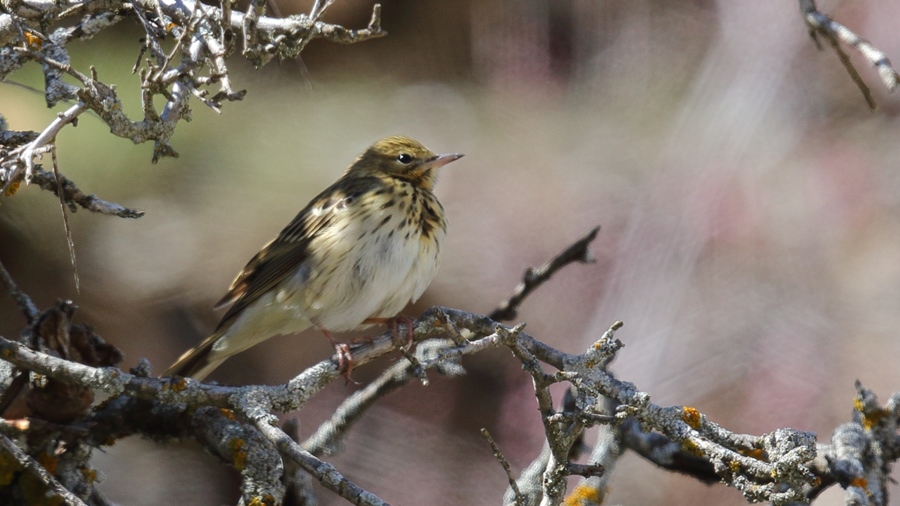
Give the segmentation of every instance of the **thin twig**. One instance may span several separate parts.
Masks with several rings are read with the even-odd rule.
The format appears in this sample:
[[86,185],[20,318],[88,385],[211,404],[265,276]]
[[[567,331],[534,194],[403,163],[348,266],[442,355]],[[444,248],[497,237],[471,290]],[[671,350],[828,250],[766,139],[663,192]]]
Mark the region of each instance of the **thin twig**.
[[0,260],[0,282],[17,304],[30,325],[40,316],[40,312],[28,295],[21,290],[19,288]]
[[144,211],[128,208],[116,203],[105,201],[91,194],[85,194],[70,180],[60,173],[54,174],[35,167],[32,181],[44,189],[57,193],[61,184],[66,203],[74,210],[76,204],[81,207],[91,212],[124,218],[138,219],[144,215]]
[[80,283],[74,242],[68,214],[66,208],[65,198],[59,171],[55,142],[55,139],[51,149],[51,158],[54,176],[56,183],[57,193],[61,210],[68,249],[73,270],[74,281],[76,292],[80,292]]
[[587,465],[570,463],[567,467],[567,471],[572,475],[577,475],[585,477],[590,477],[601,476],[605,471],[604,467],[599,464],[589,464]]
[[487,428],[481,428],[480,432],[491,447],[493,452],[493,455],[498,461],[506,473],[509,484],[515,498],[515,504],[518,506],[525,506],[524,498],[521,493],[512,472],[510,464],[489,432]]
[[562,267],[574,262],[591,263],[595,261],[588,245],[595,239],[600,229],[599,225],[593,229],[585,236],[578,240],[541,267],[537,269],[527,268],[523,280],[518,286],[512,295],[500,304],[489,316],[492,320],[501,321],[508,321],[516,318],[519,306],[528,295],[545,282]]
[[416,348],[417,356],[415,364],[406,359],[399,361],[386,370],[373,381],[344,400],[328,420],[322,423],[315,433],[301,445],[315,455],[336,453],[339,441],[349,430],[377,401],[402,387],[411,379],[416,377],[415,369],[425,370],[436,368],[444,374],[460,374],[465,371],[456,363],[462,356],[476,353],[486,348],[502,346],[499,334],[495,333],[487,336],[458,344],[450,340],[439,340],[420,343]]
[[280,453],[293,461],[314,477],[325,487],[343,497],[353,504],[363,506],[391,506],[371,492],[366,491],[349,480],[330,464],[320,460],[305,450],[280,428],[266,415],[253,420],[254,424],[270,442],[274,444]]
[[844,26],[818,10],[814,0],[800,0],[800,9],[811,36],[818,44],[816,36],[820,35],[828,39],[851,78],[861,91],[870,108],[874,109],[875,103],[870,91],[852,64],[846,53],[841,48],[839,43],[843,43],[853,47],[868,63],[876,68],[883,83],[889,92],[893,92],[897,87],[900,80],[900,75],[893,67],[886,54],[876,48],[868,41]]
[[[87,110],[87,106],[82,102],[78,102],[63,113],[59,113],[56,119],[42,131],[34,141],[13,151],[12,154],[16,154],[24,165],[26,184],[30,184],[33,176],[34,168],[34,159],[36,155],[43,152],[47,146],[55,140],[56,136],[63,127],[75,121],[80,114]],[[0,193],[5,192],[11,183],[17,181],[18,169],[8,176]]]

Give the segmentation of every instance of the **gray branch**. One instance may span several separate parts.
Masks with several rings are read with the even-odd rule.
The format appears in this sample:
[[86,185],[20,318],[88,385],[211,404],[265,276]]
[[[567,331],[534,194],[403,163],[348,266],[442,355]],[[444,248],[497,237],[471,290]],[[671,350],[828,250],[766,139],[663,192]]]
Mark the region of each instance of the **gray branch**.
[[871,43],[817,9],[814,0],[800,0],[799,6],[810,35],[818,46],[818,36],[824,37],[830,44],[835,51],[848,73],[862,93],[870,108],[874,109],[876,104],[869,89],[842,48],[840,44],[845,44],[855,49],[868,63],[876,68],[883,83],[889,92],[893,92],[897,87],[900,80],[900,75],[892,65],[886,54],[875,47]]
[[[0,16],[0,80],[30,62],[41,64],[45,78],[45,99],[50,107],[61,101],[76,101],[40,133],[12,132],[0,127],[0,191],[12,193],[20,182],[31,183],[37,169],[36,161],[44,154],[55,152],[57,135],[86,111],[92,111],[108,125],[112,134],[139,143],[154,141],[153,160],[179,156],[170,143],[179,121],[191,119],[191,98],[219,112],[224,102],[242,100],[246,91],[233,89],[226,60],[234,51],[237,31],[243,35],[245,57],[259,67],[276,57],[283,59],[296,58],[311,40],[321,39],[340,44],[351,44],[385,36],[381,26],[380,5],[375,4],[368,27],[355,30],[324,22],[320,18],[330,2],[318,7],[312,15],[300,14],[281,19],[264,16],[259,3],[252,3],[248,14],[232,10],[230,4],[224,9],[189,0],[133,0],[128,2],[105,0],[95,2],[24,0],[6,5]],[[140,74],[143,117],[135,121],[126,114],[115,86],[101,82],[93,68],[82,73],[71,66],[66,44],[88,39],[128,17],[134,18],[144,29],[145,37],[135,69]],[[138,217],[124,207],[94,199],[92,205],[78,204],[89,210],[119,216]],[[174,37],[176,45],[169,54],[163,54],[161,40]],[[162,110],[157,110],[154,99],[158,96],[166,98]],[[77,86],[63,80],[68,75],[81,84]],[[152,58],[142,59],[148,50]]]
[[[485,316],[437,306],[423,313],[414,325],[414,340],[420,348],[410,362],[399,365],[381,378],[388,382],[397,374],[416,376],[415,370],[444,369],[457,372],[461,357],[499,346],[510,349],[533,379],[536,399],[546,434],[545,450],[516,480],[519,500],[527,505],[560,505],[566,498],[568,476],[586,476],[574,491],[579,499],[602,498],[603,485],[624,449],[630,448],[663,467],[695,476],[704,481],[719,480],[740,490],[749,501],[782,504],[809,501],[831,483],[841,484],[854,504],[886,505],[890,468],[900,455],[900,393],[881,406],[872,393],[858,385],[853,419],[836,430],[830,445],[816,445],[815,434],[784,428],[758,436],[730,432],[690,406],[660,406],[651,402],[649,394],[607,372],[609,365],[624,345],[614,336],[622,323],[617,322],[581,354],[566,354],[525,333],[523,323],[509,328]],[[264,497],[285,497],[283,457],[353,504],[386,505],[382,499],[350,482],[341,472],[309,451],[324,452],[345,434],[354,419],[381,396],[366,391],[349,401],[303,447],[278,426],[275,413],[298,410],[325,385],[340,378],[337,356],[311,367],[283,385],[233,387],[205,384],[189,379],[151,378],[145,365],[129,374],[116,368],[79,363],[64,348],[52,347],[46,352],[0,337],[0,358],[21,371],[29,371],[73,388],[62,392],[101,390],[114,398],[91,409],[88,425],[5,424],[3,434],[46,434],[50,442],[59,437],[59,426],[65,427],[67,440],[80,442],[63,459],[70,470],[58,480],[64,487],[76,487],[80,498],[94,495],[89,484],[78,480],[77,463],[85,462],[95,444],[137,433],[157,437],[194,437],[242,472],[245,502]],[[39,314],[30,327],[38,342],[59,342],[75,331],[68,319],[50,318],[63,309],[55,308]],[[355,365],[362,365],[405,345],[406,341],[387,333],[353,350]],[[587,464],[576,463],[585,427],[602,424],[601,435]],[[562,381],[572,385],[560,408],[556,408],[549,386]],[[3,282],[26,314],[35,311],[15,286],[6,274]],[[514,493],[506,498],[508,504],[517,500]]]

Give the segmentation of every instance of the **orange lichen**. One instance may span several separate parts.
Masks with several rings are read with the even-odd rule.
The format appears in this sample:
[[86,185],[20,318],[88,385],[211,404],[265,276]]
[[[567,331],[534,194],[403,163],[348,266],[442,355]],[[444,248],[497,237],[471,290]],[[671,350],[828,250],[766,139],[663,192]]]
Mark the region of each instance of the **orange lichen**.
[[89,483],[94,483],[97,481],[98,475],[97,471],[93,469],[89,468],[81,468],[81,472],[85,479]]
[[682,449],[687,453],[697,456],[702,456],[704,455],[702,451],[698,445],[693,441],[689,439],[685,439],[682,443]]
[[583,506],[593,504],[602,504],[604,497],[604,491],[590,485],[586,482],[584,482],[575,487],[575,488],[569,496],[567,496],[563,503],[563,506]]
[[249,503],[248,502],[249,506],[271,506],[276,504],[275,498],[268,494],[264,494],[266,495],[253,497]]
[[686,423],[692,428],[696,430],[700,430],[702,419],[702,414],[695,408],[687,406],[682,407],[682,420]]
[[739,462],[735,460],[733,460],[728,463],[728,466],[731,471],[731,472],[736,474],[740,472],[741,466]]
[[751,449],[743,449],[738,452],[745,456],[764,462],[768,462],[768,457],[765,451],[757,448]]
[[39,464],[43,467],[51,474],[55,474],[57,469],[58,462],[57,458],[47,453],[42,453],[37,456],[37,460]]
[[864,429],[869,430],[879,424],[889,413],[884,409],[867,409],[866,405],[863,399],[859,397],[856,397],[853,402],[853,406],[856,411],[861,414],[861,423]]
[[184,378],[180,378],[176,380],[169,383],[168,384],[172,390],[172,391],[176,392],[180,392],[186,389],[187,383]]
[[246,465],[247,454],[244,450],[246,443],[242,438],[233,438],[228,442],[228,447],[232,454],[232,458],[235,469],[239,471],[243,470]]
[[31,49],[40,49],[43,44],[43,40],[38,36],[26,31],[24,34],[26,45]]
[[234,416],[233,411],[225,408],[220,408],[219,410],[221,414],[231,421],[235,420]]
[[850,483],[850,486],[858,487],[863,489],[867,488],[867,483],[868,485],[867,479],[863,477],[856,477],[858,478],[854,478]]
[[5,195],[8,197],[14,195],[18,190],[22,182],[18,181],[14,181],[16,182],[10,182],[5,191]]

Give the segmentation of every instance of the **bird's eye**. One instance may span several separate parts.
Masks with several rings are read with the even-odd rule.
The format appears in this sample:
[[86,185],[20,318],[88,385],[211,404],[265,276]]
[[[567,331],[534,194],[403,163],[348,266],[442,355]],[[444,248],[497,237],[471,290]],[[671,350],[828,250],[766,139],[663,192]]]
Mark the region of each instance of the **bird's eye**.
[[401,153],[397,158],[397,159],[400,163],[405,165],[410,163],[413,159],[414,158],[410,155],[406,153]]

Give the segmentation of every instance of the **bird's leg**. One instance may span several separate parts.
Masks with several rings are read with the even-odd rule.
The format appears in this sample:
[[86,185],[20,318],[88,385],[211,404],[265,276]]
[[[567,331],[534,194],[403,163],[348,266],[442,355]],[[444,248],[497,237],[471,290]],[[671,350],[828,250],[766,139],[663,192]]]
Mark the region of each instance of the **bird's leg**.
[[329,331],[323,328],[318,329],[328,338],[335,350],[338,357],[338,367],[345,379],[345,384],[351,381],[350,375],[353,369],[353,360],[350,348],[347,344],[339,342],[335,339]]
[[396,339],[398,336],[398,332],[400,324],[405,325],[407,330],[407,338],[406,351],[410,350],[413,344],[414,334],[414,326],[415,320],[409,317],[403,316],[397,316],[388,318],[380,317],[371,317],[366,319],[363,323],[370,324],[377,324],[386,325],[391,329],[392,338]]

